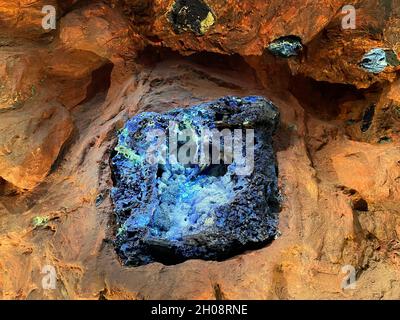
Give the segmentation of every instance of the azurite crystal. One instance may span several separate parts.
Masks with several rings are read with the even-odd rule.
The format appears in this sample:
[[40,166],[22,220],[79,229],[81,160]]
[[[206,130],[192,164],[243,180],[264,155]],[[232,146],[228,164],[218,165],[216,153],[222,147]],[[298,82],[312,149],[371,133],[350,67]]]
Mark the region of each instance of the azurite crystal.
[[[116,153],[112,159],[112,168],[114,183],[112,194],[119,229],[116,238],[116,249],[125,264],[137,266],[157,261],[167,264],[177,263],[193,258],[220,260],[249,249],[264,245],[276,235],[279,206],[279,194],[277,184],[277,170],[272,144],[272,137],[279,123],[279,112],[271,102],[262,97],[225,97],[216,101],[182,109],[176,109],[162,114],[149,112],[140,114],[129,120],[120,133]],[[189,129],[197,138],[205,130],[221,130],[225,129],[242,131],[241,143],[246,141],[246,133],[250,128],[254,135],[254,169],[246,174],[241,174],[238,168],[241,164],[235,158],[231,161],[209,164],[183,164],[168,160],[164,163],[147,161],[148,150],[152,148],[159,154],[165,151],[169,154],[171,147],[171,139],[164,147],[157,145],[161,141],[154,133],[156,129],[169,135]],[[201,139],[195,138],[195,146],[199,148]],[[172,130],[171,123],[175,124]]]

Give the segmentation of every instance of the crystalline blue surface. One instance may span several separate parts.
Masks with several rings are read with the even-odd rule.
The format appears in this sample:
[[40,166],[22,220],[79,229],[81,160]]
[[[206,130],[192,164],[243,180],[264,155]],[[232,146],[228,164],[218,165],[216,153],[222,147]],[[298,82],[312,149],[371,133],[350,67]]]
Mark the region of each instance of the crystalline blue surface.
[[386,51],[384,49],[376,48],[375,48],[366,53],[363,57],[361,62],[360,63],[361,68],[362,68],[368,72],[375,73],[379,73],[383,71],[389,65],[387,61]]
[[[168,264],[180,262],[192,258],[221,260],[249,248],[264,244],[275,236],[279,206],[276,165],[272,145],[272,136],[279,124],[279,114],[277,108],[269,101],[262,97],[242,97],[226,97],[215,101],[184,109],[177,109],[162,114],[149,112],[140,114],[129,120],[119,135],[116,155],[112,159],[112,168],[114,183],[112,197],[119,228],[116,240],[117,251],[124,263],[131,265],[141,265],[156,261]],[[171,121],[177,122],[177,129],[181,130],[190,128],[198,133],[203,129],[244,128],[255,128],[255,169],[248,175],[238,175],[236,170],[239,164],[235,161],[230,164],[210,165],[206,166],[197,164],[185,165],[179,163],[151,164],[146,161],[146,153],[150,147],[156,145],[157,137],[152,133],[156,128],[167,132]]]

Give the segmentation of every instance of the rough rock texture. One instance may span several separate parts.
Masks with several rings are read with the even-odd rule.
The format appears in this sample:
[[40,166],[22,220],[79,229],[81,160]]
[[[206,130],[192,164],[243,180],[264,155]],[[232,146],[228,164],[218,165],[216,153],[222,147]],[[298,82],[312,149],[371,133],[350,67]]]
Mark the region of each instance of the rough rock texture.
[[53,30],[45,30],[42,26],[42,19],[46,15],[42,13],[42,8],[47,5],[53,5],[57,10],[58,5],[56,0],[41,0],[37,1],[25,0],[12,1],[4,0],[0,0],[0,38],[6,37],[11,34],[16,38],[22,37],[21,38],[38,40],[41,37],[49,33],[53,32]]
[[[270,1],[250,0],[204,1],[214,17],[188,14],[190,26],[182,19],[180,31],[171,24],[170,15],[175,1],[113,0],[109,1],[59,1],[57,29],[49,33],[39,27],[41,1],[0,1],[1,40],[0,45],[0,142],[0,258],[0,297],[6,299],[76,298],[81,299],[174,299],[275,299],[326,298],[391,299],[400,296],[399,159],[399,66],[392,62],[377,74],[361,68],[360,63],[370,50],[381,49],[391,54],[388,60],[395,61],[399,54],[399,5],[397,0],[364,0],[355,2],[357,16],[356,29],[342,30],[342,1]],[[280,108],[281,125],[275,136],[274,145],[279,171],[278,179],[283,198],[279,223],[280,237],[261,249],[246,252],[222,262],[195,260],[169,266],[158,263],[128,268],[121,264],[112,244],[116,230],[110,191],[113,185],[109,161],[116,142],[116,134],[128,119],[144,111],[165,112],[175,107],[199,104],[229,95],[242,96],[257,95],[267,97]],[[298,55],[285,58],[274,56],[267,49],[271,42],[284,36],[298,36],[304,48]],[[57,290],[43,290],[41,269],[47,265],[55,266],[57,276]],[[341,289],[346,276],[341,269],[349,264],[356,269],[356,289]],[[33,168],[30,159],[38,153],[40,159]],[[35,153],[39,147],[49,151]]]
[[[19,35],[13,33],[13,37],[5,35],[5,45],[0,52],[1,65],[0,72],[0,107],[2,119],[1,125],[2,137],[2,161],[0,177],[22,189],[32,189],[45,178],[65,142],[70,136],[73,126],[69,113],[64,108],[71,109],[92,98],[100,92],[108,91],[113,74],[123,73],[122,68],[137,54],[136,49],[141,47],[141,41],[136,41],[127,21],[120,13],[101,3],[91,4],[78,11],[74,10],[65,2],[63,8],[72,10],[61,19],[59,37],[50,45],[44,44],[35,45],[28,42],[20,44],[11,44]],[[37,17],[42,16],[40,2],[20,6],[18,10],[28,10],[34,17],[28,14],[18,13],[27,21],[23,26],[23,34],[37,40],[36,28],[43,30]],[[7,12],[15,8],[3,5],[3,10]],[[16,141],[25,141],[17,143],[11,147]],[[40,9],[40,16],[36,11]]]
[[31,109],[28,107],[19,108],[15,110],[7,112],[1,114],[0,133],[0,177],[18,187],[24,189],[32,189],[44,179],[58,155],[61,148],[72,132],[73,126],[70,116],[64,108],[60,106],[47,105],[41,108],[37,108]]
[[0,110],[11,108],[15,108],[23,104],[27,100],[31,99],[35,93],[35,89],[41,79],[40,71],[43,67],[41,64],[37,63],[37,52],[33,52],[25,49],[6,49],[2,48],[0,55],[0,77],[1,81],[0,90]]
[[307,44],[307,54],[305,59],[300,61],[291,61],[290,66],[294,74],[302,74],[320,81],[327,81],[335,83],[341,83],[352,84],[360,88],[366,88],[377,82],[392,81],[397,78],[395,71],[400,69],[397,63],[390,64],[379,73],[367,71],[360,66],[365,55],[373,49],[382,49],[394,52],[397,56],[400,51],[400,40],[398,36],[398,32],[400,25],[400,7],[397,0],[390,1],[376,0],[361,0],[355,3],[356,12],[355,29],[343,30],[342,21],[345,16],[340,10],[323,31]]
[[118,57],[134,57],[140,48],[138,45],[140,38],[131,31],[131,28],[127,21],[119,11],[113,9],[109,6],[100,2],[91,4],[80,9],[69,12],[60,22],[60,45],[65,48],[92,52],[103,58],[112,60]]
[[[137,26],[144,29],[145,37],[155,44],[162,44],[185,53],[204,50],[221,53],[238,53],[243,55],[262,54],[270,42],[283,36],[294,35],[299,37],[307,44],[332,18],[345,2],[340,0],[332,0],[320,2],[309,2],[305,7],[302,0],[291,0],[282,5],[282,1],[262,1],[252,0],[246,1],[226,0],[204,1],[194,0],[178,1],[172,0],[164,1],[160,0],[154,1],[146,1],[150,7],[146,12],[149,13],[150,27]],[[181,22],[171,24],[170,14],[176,11],[173,6],[182,6],[181,2],[192,12],[201,17],[197,20],[203,21],[208,18],[202,11],[200,3],[204,3],[213,17],[209,23],[203,22],[208,25],[202,33],[196,27],[187,28],[185,33],[175,31],[180,28]],[[133,16],[135,15],[135,7],[130,7],[131,3],[137,3],[137,0],[124,0],[126,7],[131,8]],[[197,37],[200,33],[203,37]]]
[[[279,125],[279,114],[277,108],[265,98],[254,97],[227,97],[186,109],[177,109],[163,114],[153,113],[142,113],[128,121],[120,134],[115,156],[112,161],[115,184],[112,195],[120,229],[117,235],[117,251],[126,265],[142,265],[157,261],[172,264],[191,259],[221,260],[253,247],[264,245],[276,235],[279,205],[275,160],[272,148],[272,135]],[[227,139],[221,147],[222,139],[220,135],[228,132],[232,143],[230,147]],[[224,157],[219,161],[214,160],[215,156]],[[224,156],[214,154],[219,150]],[[191,152],[187,160],[186,152]],[[177,138],[175,146],[173,135]],[[215,150],[209,155],[209,149]]]

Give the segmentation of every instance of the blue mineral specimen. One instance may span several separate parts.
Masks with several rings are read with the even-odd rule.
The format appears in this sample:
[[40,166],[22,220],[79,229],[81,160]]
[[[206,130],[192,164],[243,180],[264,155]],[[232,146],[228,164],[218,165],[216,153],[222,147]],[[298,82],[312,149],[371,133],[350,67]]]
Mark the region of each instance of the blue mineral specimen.
[[384,49],[376,48],[375,48],[366,53],[363,57],[360,63],[361,68],[362,68],[368,72],[377,74],[378,73],[382,72],[388,65],[388,63],[386,59],[386,53]]
[[365,54],[362,59],[360,63],[360,67],[364,69],[365,71],[376,74],[381,73],[386,67],[391,66],[397,67],[400,63],[396,53],[393,50],[377,48],[374,48]]
[[[276,234],[279,210],[279,194],[277,184],[277,168],[272,143],[272,137],[279,123],[279,112],[271,102],[262,97],[252,96],[243,98],[233,97],[225,97],[215,101],[191,107],[172,110],[162,114],[151,112],[142,113],[129,120],[119,134],[118,143],[111,161],[114,186],[111,193],[118,226],[115,243],[117,252],[126,265],[138,266],[157,261],[166,264],[174,264],[193,258],[209,260],[222,260],[249,249],[260,247],[272,240]],[[183,164],[175,159],[161,157],[156,161],[148,161],[150,149],[157,156],[169,154],[172,148],[172,140],[161,143],[161,133],[165,133],[167,137],[185,130],[193,133],[196,149],[203,144],[198,137],[207,130],[223,130],[225,129],[243,131],[243,142],[247,141],[244,132],[253,130],[254,158],[254,170],[246,174],[239,174],[238,168],[241,164],[235,158],[230,161],[206,162]],[[182,147],[182,140],[177,145]]]
[[288,58],[292,56],[297,56],[299,53],[303,48],[303,46],[300,37],[291,35],[289,36],[284,36],[279,38],[275,40],[271,43],[269,44],[268,49],[271,53],[277,56]]

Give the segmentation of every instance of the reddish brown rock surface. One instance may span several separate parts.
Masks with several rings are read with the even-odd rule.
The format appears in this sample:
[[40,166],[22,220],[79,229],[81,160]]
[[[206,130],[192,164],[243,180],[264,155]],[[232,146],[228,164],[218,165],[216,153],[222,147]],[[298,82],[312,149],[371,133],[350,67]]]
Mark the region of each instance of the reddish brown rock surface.
[[396,71],[400,67],[388,67],[379,75],[367,72],[360,68],[359,64],[365,53],[375,48],[385,48],[393,50],[398,54],[400,53],[400,39],[397,35],[400,25],[400,8],[397,1],[363,0],[356,3],[355,29],[342,30],[342,21],[345,15],[340,12],[332,19],[323,31],[307,44],[307,53],[304,60],[291,62],[290,66],[293,73],[299,73],[317,80],[338,83],[352,84],[360,88],[366,88],[377,82],[392,81],[396,79]]
[[[159,1],[147,1],[150,7],[147,11],[150,24],[145,30],[146,37],[154,44],[162,44],[185,53],[196,51],[209,51],[221,53],[238,53],[242,55],[261,55],[271,41],[277,38],[288,35],[298,35],[306,44],[315,37],[333,17],[345,2],[340,0],[331,0],[320,2],[308,2],[306,6],[302,0],[294,0],[286,1],[283,5],[282,1],[259,1],[255,0],[243,1],[234,0],[226,1],[221,0],[205,2],[215,17],[215,21],[202,38],[189,31],[178,35],[174,32],[169,18],[169,14],[175,2],[174,0]],[[141,2],[125,0],[126,6],[130,7],[131,3]],[[138,24],[137,29],[144,28]],[[133,16],[136,14],[133,6]]]
[[0,37],[8,37],[11,35],[16,38],[23,38],[27,40],[37,40],[48,33],[52,32],[52,30],[46,30],[42,28],[42,19],[46,16],[42,12],[42,8],[47,5],[51,5],[58,9],[58,5],[56,0],[38,0],[40,1],[22,0],[14,1],[2,0],[0,3]]
[[[399,17],[397,1],[359,1],[356,5],[360,26],[354,30],[340,30],[342,1],[309,2],[300,0],[283,1],[206,1],[215,18],[203,36],[189,31],[177,34],[167,17],[174,1],[108,1],[60,1],[57,29],[49,34],[40,28],[41,3],[0,1],[0,26],[6,26],[1,35],[0,68],[0,298],[5,299],[222,299],[382,299],[398,298],[400,293],[399,227],[400,161],[399,133],[400,113],[400,90],[396,67],[391,67],[376,75],[368,73],[357,65],[365,52],[377,46],[399,52],[397,34]],[[254,95],[265,95],[281,109],[282,123],[275,140],[280,186],[283,197],[280,225],[281,236],[263,249],[252,251],[222,262],[189,261],[172,267],[156,264],[135,268],[122,267],[110,242],[115,232],[112,203],[109,195],[112,184],[109,162],[117,131],[129,117],[143,111],[165,111],[181,105],[190,105],[228,95]],[[265,50],[271,41],[285,35],[298,35],[305,47],[298,57],[286,59],[273,56]],[[43,290],[41,269],[47,265],[54,266],[57,274],[56,290]],[[357,271],[356,289],[342,290],[343,266],[353,266]]]
[[5,180],[22,189],[27,189],[31,190],[43,181],[57,157],[61,148],[70,136],[73,128],[72,122],[69,114],[63,107],[49,104],[45,106],[30,104],[26,104],[25,106],[2,114],[2,120],[0,126],[0,176]]

